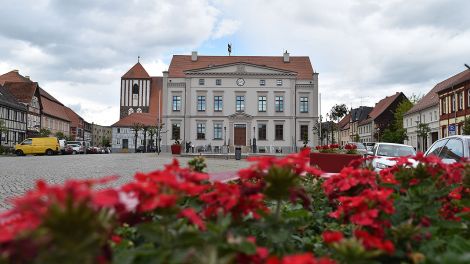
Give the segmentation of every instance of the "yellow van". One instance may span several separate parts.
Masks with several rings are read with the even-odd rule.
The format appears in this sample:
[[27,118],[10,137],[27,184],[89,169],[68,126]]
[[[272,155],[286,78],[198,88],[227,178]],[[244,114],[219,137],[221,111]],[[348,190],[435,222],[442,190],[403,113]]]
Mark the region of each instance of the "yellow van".
[[30,154],[43,154],[50,155],[57,154],[60,148],[58,139],[55,137],[39,137],[37,138],[29,138],[25,139],[22,143],[15,145],[15,151],[16,155],[20,156]]

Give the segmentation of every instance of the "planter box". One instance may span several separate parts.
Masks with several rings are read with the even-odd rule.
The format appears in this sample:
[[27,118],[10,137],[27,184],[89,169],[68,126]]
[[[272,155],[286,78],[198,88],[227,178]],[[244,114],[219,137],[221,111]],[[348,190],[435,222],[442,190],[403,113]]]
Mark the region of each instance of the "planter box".
[[310,165],[317,166],[322,170],[329,173],[336,173],[340,172],[342,168],[346,167],[351,161],[362,158],[362,155],[353,154],[349,154],[327,153],[317,153],[315,152],[310,154]]
[[171,145],[171,150],[172,154],[177,154],[177,155],[181,154],[181,152],[182,146],[178,144],[175,144]]

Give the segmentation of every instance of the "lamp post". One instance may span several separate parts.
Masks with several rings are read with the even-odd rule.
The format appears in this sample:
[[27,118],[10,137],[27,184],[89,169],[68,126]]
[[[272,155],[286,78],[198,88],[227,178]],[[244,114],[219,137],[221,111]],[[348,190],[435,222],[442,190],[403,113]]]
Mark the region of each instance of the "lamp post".
[[224,148],[225,148],[224,150],[226,155],[225,156],[226,161],[228,158],[228,148],[226,140],[226,126],[224,126]]
[[416,122],[415,120],[416,126],[416,132],[417,136],[416,134],[417,138],[416,141],[417,145],[416,149],[418,152],[419,148],[419,133],[418,128],[419,130],[419,125],[420,121],[418,119]]

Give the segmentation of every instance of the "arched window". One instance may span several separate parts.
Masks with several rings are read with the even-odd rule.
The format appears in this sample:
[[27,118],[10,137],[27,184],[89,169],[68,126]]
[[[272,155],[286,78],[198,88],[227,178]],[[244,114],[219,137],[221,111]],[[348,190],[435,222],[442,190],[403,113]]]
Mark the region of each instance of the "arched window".
[[129,116],[130,115],[134,113],[133,107],[132,109],[131,107],[128,111]]
[[139,108],[135,111],[138,113],[142,113],[142,109],[140,108]]
[[139,88],[138,84],[134,84],[133,86],[132,93],[134,94],[138,94],[139,92]]

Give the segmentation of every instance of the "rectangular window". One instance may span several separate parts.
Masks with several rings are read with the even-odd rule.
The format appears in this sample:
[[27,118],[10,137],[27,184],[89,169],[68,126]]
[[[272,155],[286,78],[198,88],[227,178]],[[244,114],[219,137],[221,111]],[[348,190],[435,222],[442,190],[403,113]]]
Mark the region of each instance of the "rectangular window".
[[434,111],[434,120],[437,120],[437,111]]
[[442,114],[446,114],[446,98],[442,98],[444,99],[441,99],[441,105],[442,109],[441,110]]
[[214,124],[214,139],[222,139],[222,124],[220,123],[216,124]]
[[260,86],[265,86],[266,84],[266,80],[260,80],[259,83]]
[[275,127],[275,140],[283,140],[283,125],[279,124],[276,124]]
[[275,111],[278,112],[283,112],[284,110],[284,103],[283,96],[276,96],[275,99]]
[[459,93],[459,110],[462,110],[463,109],[464,101],[464,97],[463,92],[461,93]]
[[199,85],[204,85],[205,83],[205,79],[199,79]]
[[277,86],[282,86],[283,82],[282,80],[277,80],[276,83]]
[[222,80],[220,79],[216,79],[216,85],[218,86],[222,85]]
[[308,125],[301,125],[300,128],[300,140],[304,141],[306,138],[308,141]]
[[180,133],[181,129],[180,128],[180,124],[178,123],[173,123],[172,126],[172,140],[180,140],[181,136],[180,138]]
[[267,125],[265,124],[258,124],[258,140],[267,140]]
[[258,99],[258,111],[261,112],[266,112],[266,96],[259,96]]
[[172,106],[173,111],[180,111],[181,109],[181,96],[173,96],[173,108]]
[[206,109],[206,97],[204,96],[197,96],[197,110],[200,111],[205,111]]
[[454,94],[453,96],[452,94],[451,105],[452,112],[455,112],[456,110],[456,95]]
[[245,108],[245,96],[236,96],[236,111],[239,112],[243,112]]
[[197,139],[200,140],[204,140],[205,138],[206,127],[205,123],[197,123]]
[[214,111],[219,112],[223,110],[223,97],[221,96],[214,96]]
[[468,91],[467,89],[467,95],[468,93],[467,98],[467,107],[470,107],[470,88]]
[[300,97],[300,112],[303,113],[308,113],[308,97]]

